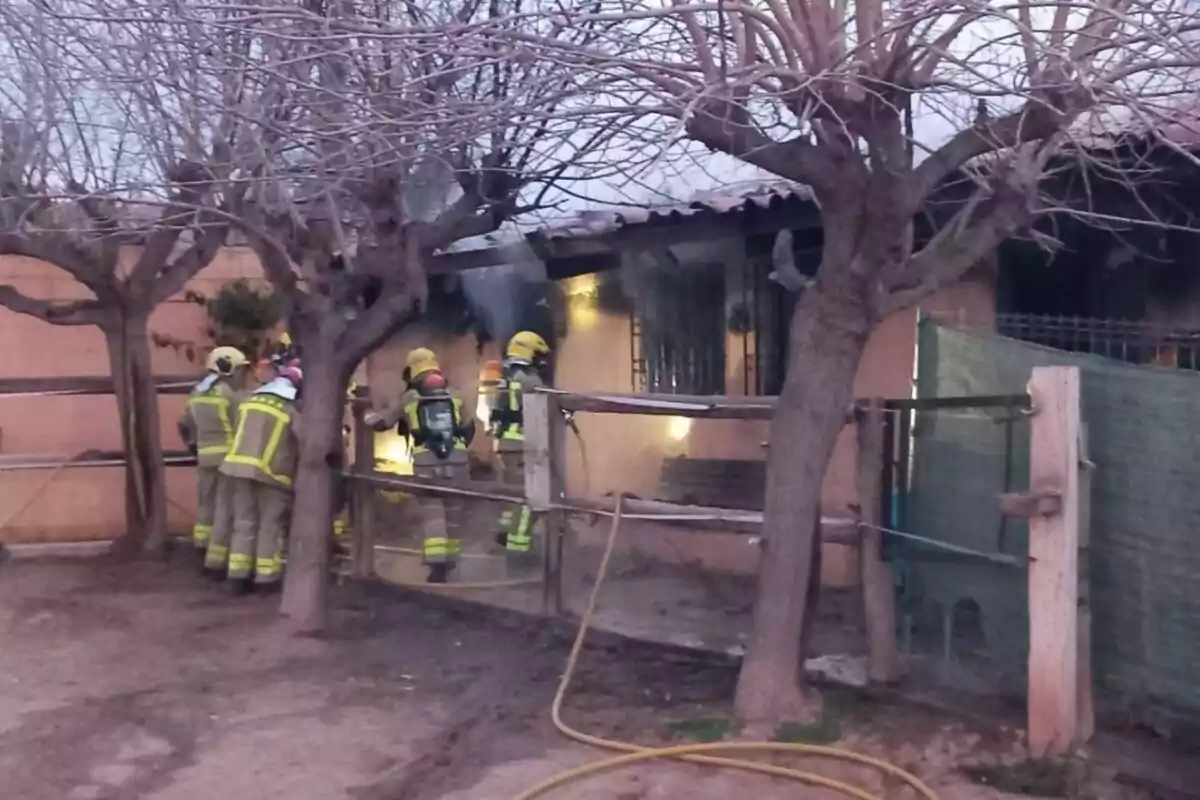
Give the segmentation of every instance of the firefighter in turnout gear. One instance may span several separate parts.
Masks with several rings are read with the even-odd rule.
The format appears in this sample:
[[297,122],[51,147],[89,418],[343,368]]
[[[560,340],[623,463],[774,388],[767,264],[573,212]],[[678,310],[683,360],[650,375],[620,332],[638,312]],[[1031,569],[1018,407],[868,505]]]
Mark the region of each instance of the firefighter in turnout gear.
[[[364,416],[365,422],[378,430],[385,430],[395,424],[400,434],[410,438],[415,476],[452,481],[466,479],[468,468],[467,448],[473,439],[475,431],[474,419],[464,418],[461,398],[450,391],[433,352],[425,348],[417,348],[408,353],[404,375],[407,387],[398,406],[379,413],[371,412]],[[428,582],[445,584],[461,553],[460,531],[464,510],[461,499],[420,494],[417,504],[422,518],[423,560],[428,569]]]
[[302,383],[302,373],[299,366],[274,367],[274,376],[240,404],[233,444],[221,467],[221,473],[233,479],[233,533],[228,564],[227,577],[239,591],[249,590],[252,581],[255,588],[268,590],[277,588],[282,577],[284,548],[292,500],[293,483],[298,457],[297,429],[298,420],[297,405]]
[[208,373],[192,390],[178,424],[180,434],[187,447],[197,458],[198,487],[196,520],[193,529],[193,542],[208,567],[210,560],[219,560],[218,568],[223,567],[230,533],[231,496],[229,481],[220,479],[219,468],[232,444],[238,404],[246,384],[249,361],[238,348],[224,346],[215,348],[209,355],[206,362]]
[[[515,485],[524,485],[524,465],[523,394],[545,385],[543,376],[549,361],[550,347],[540,335],[530,331],[522,331],[513,336],[508,342],[502,368],[502,375],[489,416],[496,451],[499,455],[503,482]],[[501,513],[496,541],[505,547],[506,553],[517,560],[532,552],[534,519],[530,507],[524,504],[516,508],[506,503],[505,510]]]

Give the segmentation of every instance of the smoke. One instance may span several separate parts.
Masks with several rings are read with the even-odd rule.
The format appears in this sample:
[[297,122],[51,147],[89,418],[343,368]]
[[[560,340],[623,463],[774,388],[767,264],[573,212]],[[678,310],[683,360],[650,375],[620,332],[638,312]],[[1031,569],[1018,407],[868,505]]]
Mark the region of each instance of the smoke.
[[538,257],[528,243],[522,239],[503,246],[503,251],[507,264],[462,272],[463,289],[470,303],[477,322],[480,345],[487,341],[505,342],[519,330],[534,330],[551,341],[554,337],[553,315],[550,305],[551,284],[547,278],[545,265]]

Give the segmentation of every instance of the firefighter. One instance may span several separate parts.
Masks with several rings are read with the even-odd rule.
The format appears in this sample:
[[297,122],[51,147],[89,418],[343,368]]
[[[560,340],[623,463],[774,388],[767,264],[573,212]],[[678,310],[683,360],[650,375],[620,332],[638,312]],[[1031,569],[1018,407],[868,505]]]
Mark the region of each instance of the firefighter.
[[233,478],[233,534],[230,550],[227,577],[239,594],[250,590],[271,591],[278,588],[282,576],[284,546],[291,507],[293,483],[298,457],[297,431],[298,417],[297,404],[302,386],[302,373],[299,367],[275,365],[272,378],[239,404],[237,428],[232,446],[221,467],[221,473]]
[[[549,363],[550,347],[539,334],[529,331],[523,331],[514,335],[508,342],[501,376],[490,417],[495,450],[499,456],[503,483],[524,485],[524,469],[523,394],[545,385],[544,374]],[[496,536],[497,543],[503,545],[508,555],[518,561],[532,552],[534,519],[530,506],[523,504],[517,509],[507,504],[499,519],[499,530]]]
[[[369,412],[363,420],[379,431],[396,425],[399,433],[411,440],[415,476],[452,481],[466,479],[468,465],[467,448],[473,439],[475,431],[474,419],[464,418],[461,398],[451,392],[432,351],[423,347],[408,352],[404,373],[407,388],[398,406],[381,413]],[[460,529],[464,512],[461,499],[422,495],[417,499],[422,521],[424,563],[428,569],[428,583],[445,583],[461,553]]]
[[218,567],[223,566],[229,535],[229,515],[232,511],[229,482],[220,478],[219,468],[232,443],[238,403],[246,386],[249,363],[247,358],[238,348],[224,346],[213,349],[205,362],[208,373],[191,391],[178,424],[180,434],[187,447],[197,458],[198,487],[196,520],[193,529],[193,542],[207,567],[211,558],[219,561]]
[[270,360],[274,364],[278,366],[289,365],[298,365],[298,354],[289,333],[285,331],[280,336],[273,355]]

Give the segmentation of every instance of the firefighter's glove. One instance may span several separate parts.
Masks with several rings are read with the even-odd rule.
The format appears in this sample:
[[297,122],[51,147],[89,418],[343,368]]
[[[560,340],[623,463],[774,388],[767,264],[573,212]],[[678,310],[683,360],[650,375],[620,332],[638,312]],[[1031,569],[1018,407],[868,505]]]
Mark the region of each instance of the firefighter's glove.
[[364,414],[363,419],[363,423],[376,430],[382,430],[384,421],[382,416],[380,413],[373,411],[369,411]]
[[475,420],[467,420],[460,424],[457,428],[455,433],[456,437],[462,441],[465,445],[469,447],[473,441],[476,431]]
[[186,447],[187,451],[194,457],[198,457],[198,445],[193,442],[187,444]]

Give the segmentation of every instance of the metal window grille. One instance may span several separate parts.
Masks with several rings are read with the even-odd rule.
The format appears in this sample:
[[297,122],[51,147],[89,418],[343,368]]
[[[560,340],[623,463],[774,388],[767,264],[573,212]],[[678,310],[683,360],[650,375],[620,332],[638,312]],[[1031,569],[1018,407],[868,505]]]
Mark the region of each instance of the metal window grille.
[[723,394],[725,389],[725,276],[723,265],[711,264],[672,268],[666,267],[650,271],[635,302],[631,323],[634,390],[653,393],[676,394]]
[[996,332],[1003,336],[1066,351],[1086,353],[1136,364],[1155,365],[1200,371],[1200,331],[1191,331],[1137,321],[1040,315],[1002,314],[996,317]]

